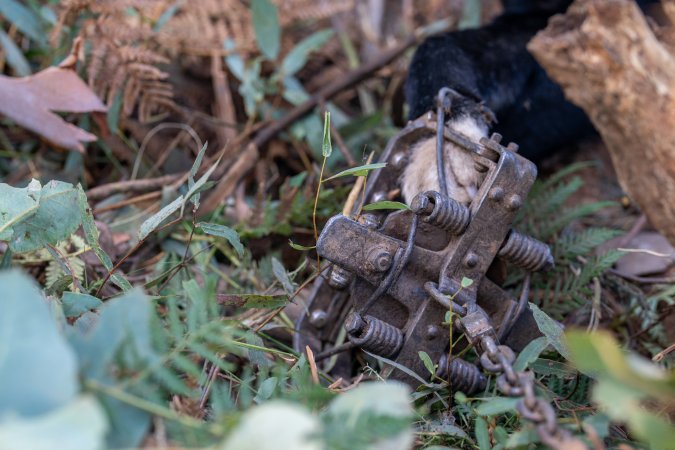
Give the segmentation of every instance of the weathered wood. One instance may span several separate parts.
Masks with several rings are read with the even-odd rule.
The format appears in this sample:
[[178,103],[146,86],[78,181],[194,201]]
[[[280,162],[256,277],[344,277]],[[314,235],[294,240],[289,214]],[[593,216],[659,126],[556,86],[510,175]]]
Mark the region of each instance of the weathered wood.
[[[531,41],[528,48],[552,78],[562,86],[567,97],[587,113],[609,149],[619,180],[623,188],[646,215],[652,224],[673,243],[675,243],[675,58],[670,43],[658,39],[639,9],[632,0],[577,0],[564,15],[553,17],[548,26]],[[666,0],[666,16],[671,17],[672,0]]]

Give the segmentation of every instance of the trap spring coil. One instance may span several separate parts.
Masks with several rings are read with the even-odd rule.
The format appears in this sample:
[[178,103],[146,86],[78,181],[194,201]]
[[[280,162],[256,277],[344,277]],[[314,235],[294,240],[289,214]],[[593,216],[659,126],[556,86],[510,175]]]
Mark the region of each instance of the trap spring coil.
[[354,344],[376,354],[386,357],[394,357],[398,352],[403,344],[403,334],[400,329],[383,321],[368,315],[362,316],[357,313],[352,313],[347,319],[345,325],[350,341]]

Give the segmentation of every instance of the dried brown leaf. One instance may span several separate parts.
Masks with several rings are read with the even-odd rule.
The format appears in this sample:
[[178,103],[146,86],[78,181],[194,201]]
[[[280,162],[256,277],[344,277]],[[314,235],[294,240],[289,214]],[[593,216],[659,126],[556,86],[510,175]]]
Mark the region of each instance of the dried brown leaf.
[[24,78],[13,78],[0,75],[0,114],[9,118],[19,125],[38,134],[59,147],[84,152],[83,142],[95,141],[98,137],[65,121],[53,112],[106,112],[106,107],[102,102],[78,76],[74,71],[58,67],[50,67],[38,73]]

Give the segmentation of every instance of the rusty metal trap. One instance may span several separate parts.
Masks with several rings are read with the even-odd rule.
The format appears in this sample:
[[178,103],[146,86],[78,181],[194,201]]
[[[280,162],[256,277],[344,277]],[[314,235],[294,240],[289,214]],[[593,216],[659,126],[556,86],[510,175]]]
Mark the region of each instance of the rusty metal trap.
[[[361,350],[394,363],[385,365],[381,375],[417,387],[421,381],[432,378],[418,352],[426,352],[437,367],[436,376],[449,381],[450,388],[470,394],[485,389],[486,379],[478,365],[458,357],[469,344],[477,348],[483,370],[500,374],[496,384],[506,395],[525,396],[523,410],[534,418],[547,440],[570,438],[555,426],[555,415],[549,404],[535,397],[531,374],[514,372],[511,366],[517,352],[540,334],[528,305],[526,292],[517,300],[502,288],[507,266],[517,266],[530,271],[546,270],[554,264],[548,245],[511,228],[537,175],[536,165],[518,154],[516,145],[501,146],[499,134],[474,142],[444,125],[444,117],[458,93],[444,88],[439,94],[437,111],[412,122],[389,142],[381,159],[388,166],[370,175],[363,204],[387,199],[398,187],[398,182],[415,141],[437,137],[437,167],[443,168],[443,144],[449,142],[469,153],[477,170],[485,173],[485,178],[470,204],[466,206],[447,196],[442,173],[439,169],[440,191],[421,192],[411,201],[410,210],[370,211],[354,220],[340,214],[328,220],[317,243],[318,255],[332,265],[328,274],[315,280],[308,300],[306,313],[297,320],[293,346],[302,353],[307,345],[312,349],[318,363],[335,375],[349,377],[355,373],[355,352]],[[450,327],[448,320],[453,324],[453,349],[449,345]]]

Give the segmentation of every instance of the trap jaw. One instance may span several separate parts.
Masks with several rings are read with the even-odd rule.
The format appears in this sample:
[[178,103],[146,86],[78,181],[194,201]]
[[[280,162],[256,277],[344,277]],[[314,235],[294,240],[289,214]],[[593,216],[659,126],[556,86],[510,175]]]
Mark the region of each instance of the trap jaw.
[[432,377],[419,355],[424,351],[438,368],[436,375],[450,379],[453,388],[470,393],[485,387],[485,378],[474,364],[451,356],[467,345],[466,341],[449,349],[449,320],[471,343],[480,346],[481,339],[487,336],[502,342],[517,351],[539,335],[525,298],[517,303],[501,286],[504,263],[514,264],[530,271],[546,269],[553,263],[549,248],[544,244],[511,228],[536,177],[536,165],[517,154],[515,143],[504,148],[497,133],[476,143],[438,123],[431,114],[412,122],[390,141],[381,159],[388,166],[370,177],[364,203],[382,201],[396,195],[398,182],[414,143],[437,135],[470,154],[476,169],[486,174],[485,178],[471,204],[465,206],[438,192],[432,191],[421,193],[412,202],[410,211],[368,212],[357,221],[341,215],[330,218],[317,243],[317,254],[333,264],[329,277],[317,279],[310,296],[307,311],[296,323],[295,346],[301,352],[308,344],[319,360],[337,353],[336,371],[348,376],[352,370],[350,354],[338,352],[356,347],[396,363],[387,366],[381,375],[417,386],[420,378],[427,380]]

